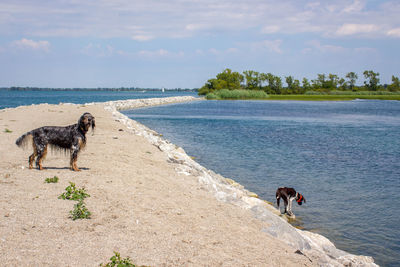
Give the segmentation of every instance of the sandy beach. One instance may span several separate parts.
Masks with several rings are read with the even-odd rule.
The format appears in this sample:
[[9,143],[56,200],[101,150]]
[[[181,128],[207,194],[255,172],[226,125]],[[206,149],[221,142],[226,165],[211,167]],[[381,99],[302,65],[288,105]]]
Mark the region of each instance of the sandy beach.
[[[0,110],[0,261],[2,266],[97,266],[108,261],[115,250],[125,257],[129,256],[135,264],[150,266],[318,266],[329,262],[311,248],[300,253],[296,247],[265,231],[273,223],[256,216],[254,210],[226,201],[222,201],[203,183],[199,183],[199,176],[183,168],[179,159],[173,161],[162,148],[151,143],[146,136],[137,134],[138,130],[131,129],[110,110],[104,108],[108,105],[100,104],[76,105],[71,104],[53,105],[43,104]],[[69,154],[49,152],[43,163],[45,170],[28,169],[28,156],[32,153],[31,148],[21,149],[15,145],[15,140],[27,131],[46,125],[64,126],[76,123],[83,112],[90,112],[96,119],[96,128],[93,135],[89,130],[86,148],[80,154],[76,165],[83,170],[76,172],[69,170]],[[57,198],[65,189],[72,181],[79,187],[84,187],[91,196],[84,201],[92,214],[91,219],[73,220],[69,217],[69,211],[73,209],[74,202]],[[374,266],[370,257],[344,256],[338,254],[337,265],[358,266]],[[45,178],[59,176],[59,182],[54,184],[45,183]]]

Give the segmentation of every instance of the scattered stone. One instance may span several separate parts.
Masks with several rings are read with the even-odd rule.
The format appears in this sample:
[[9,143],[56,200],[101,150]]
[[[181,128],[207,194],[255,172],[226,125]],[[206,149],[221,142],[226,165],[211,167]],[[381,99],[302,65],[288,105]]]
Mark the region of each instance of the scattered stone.
[[256,193],[252,192],[249,192],[247,195],[250,197],[259,198],[259,197]]

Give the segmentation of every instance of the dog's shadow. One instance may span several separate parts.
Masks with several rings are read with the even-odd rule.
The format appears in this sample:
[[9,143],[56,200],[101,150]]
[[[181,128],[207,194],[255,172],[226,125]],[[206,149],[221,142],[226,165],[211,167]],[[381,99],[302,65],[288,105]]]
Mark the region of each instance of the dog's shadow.
[[[71,168],[67,167],[43,167],[43,170],[71,170]],[[90,170],[90,168],[82,167],[78,168],[82,171],[86,171]],[[37,168],[36,170],[38,170]]]

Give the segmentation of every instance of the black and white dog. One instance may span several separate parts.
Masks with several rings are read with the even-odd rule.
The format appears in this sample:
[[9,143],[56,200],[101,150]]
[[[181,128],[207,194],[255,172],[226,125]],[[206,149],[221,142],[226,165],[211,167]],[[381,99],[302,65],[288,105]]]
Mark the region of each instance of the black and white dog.
[[302,202],[306,203],[306,200],[303,195],[302,195],[294,190],[296,189],[292,188],[282,187],[283,188],[278,188],[276,192],[277,206],[280,211],[279,205],[280,207],[280,199],[282,198],[284,202],[285,209],[284,213],[286,213],[290,216],[294,215],[292,211],[292,201],[295,200],[299,204],[297,205],[302,205]]

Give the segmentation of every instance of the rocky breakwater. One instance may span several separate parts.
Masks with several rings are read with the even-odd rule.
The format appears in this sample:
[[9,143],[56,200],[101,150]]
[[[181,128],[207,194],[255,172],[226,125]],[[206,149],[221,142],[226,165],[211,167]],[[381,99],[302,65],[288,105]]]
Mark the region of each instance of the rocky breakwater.
[[195,176],[202,187],[211,192],[219,201],[231,203],[252,211],[255,217],[266,222],[269,226],[261,230],[279,239],[293,247],[295,252],[307,256],[312,262],[316,262],[321,266],[377,266],[372,257],[355,255],[346,252],[338,249],[326,238],[320,235],[307,231],[296,229],[280,216],[280,212],[270,204],[258,198],[256,194],[248,191],[241,185],[212,171],[207,169],[199,164],[186,154],[183,149],[171,143],[156,132],[120,113],[119,110],[123,110],[188,101],[198,100],[198,98],[190,97],[171,97],[169,98],[160,98],[117,101],[112,101],[103,103],[105,109],[111,112],[114,118],[124,124],[128,130],[135,134],[145,137],[150,143],[156,146],[167,155],[170,162],[176,165],[175,169],[179,173]]
[[120,110],[118,111],[124,110],[154,106],[163,105],[182,102],[186,102],[198,100],[201,100],[201,98],[197,98],[192,96],[179,96],[175,97],[155,98],[142,99],[138,99],[122,100],[105,102],[104,104],[106,108],[106,109],[111,110]]

